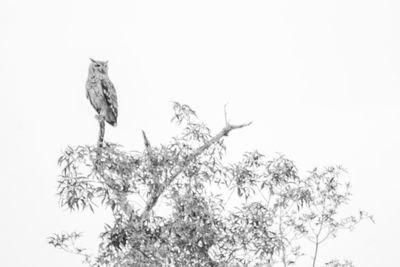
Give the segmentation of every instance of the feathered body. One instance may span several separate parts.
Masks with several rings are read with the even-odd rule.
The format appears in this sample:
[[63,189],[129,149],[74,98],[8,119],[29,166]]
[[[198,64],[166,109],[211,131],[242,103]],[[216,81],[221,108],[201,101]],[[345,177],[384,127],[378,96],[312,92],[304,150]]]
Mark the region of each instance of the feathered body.
[[89,67],[89,72],[86,84],[87,97],[98,114],[100,119],[104,119],[108,123],[113,126],[116,126],[117,122],[118,112],[118,105],[116,91],[114,86],[110,80],[108,76],[108,61],[96,61],[91,58],[91,63]]

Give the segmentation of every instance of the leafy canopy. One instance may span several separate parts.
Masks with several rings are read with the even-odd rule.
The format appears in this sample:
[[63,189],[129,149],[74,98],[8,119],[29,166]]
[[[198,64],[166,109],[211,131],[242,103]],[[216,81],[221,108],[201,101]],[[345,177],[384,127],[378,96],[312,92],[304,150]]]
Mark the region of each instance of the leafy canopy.
[[[58,162],[61,167],[58,191],[61,206],[74,211],[88,209],[95,212],[99,205],[109,209],[113,218],[113,224],[105,224],[104,230],[100,235],[101,240],[96,255],[89,255],[86,250],[76,246],[81,233],[55,234],[49,238],[49,243],[64,250],[81,255],[88,266],[291,266],[307,253],[300,248],[305,239],[314,243],[315,251],[311,253],[313,266],[315,266],[319,245],[343,229],[351,229],[363,219],[370,216],[361,210],[356,216],[342,217],[338,214],[339,208],[350,201],[350,185],[341,181],[341,174],[345,171],[339,166],[313,169],[306,177],[300,177],[294,163],[281,155],[270,160],[257,151],[244,153],[242,160],[236,163],[228,163],[223,160],[226,150],[224,139],[233,130],[245,127],[250,124],[233,125],[229,123],[225,112],[225,127],[214,136],[206,125],[198,120],[196,113],[188,106],[174,102],[172,121],[181,127],[181,134],[164,145],[152,146],[143,131],[145,149],[141,152],[127,152],[120,145],[108,143],[101,147],[87,145],[67,148]],[[333,260],[324,266],[353,266],[351,262]],[[164,205],[163,213],[155,212],[156,205]],[[143,205],[136,204],[136,200],[142,200]]]

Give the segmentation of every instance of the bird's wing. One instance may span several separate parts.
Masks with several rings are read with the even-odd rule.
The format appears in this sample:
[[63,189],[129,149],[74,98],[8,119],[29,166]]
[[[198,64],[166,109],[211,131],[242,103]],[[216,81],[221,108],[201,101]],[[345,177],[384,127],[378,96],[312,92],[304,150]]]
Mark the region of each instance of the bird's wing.
[[101,84],[104,96],[106,101],[113,113],[115,117],[116,119],[118,115],[118,107],[117,96],[115,88],[111,81],[108,79],[102,79],[101,82]]
[[92,82],[87,81],[86,86],[86,96],[89,100],[91,104],[97,112],[99,112],[99,108],[97,104],[96,106],[96,101],[92,98],[94,98],[93,94],[94,88],[93,89],[93,84],[90,83]]

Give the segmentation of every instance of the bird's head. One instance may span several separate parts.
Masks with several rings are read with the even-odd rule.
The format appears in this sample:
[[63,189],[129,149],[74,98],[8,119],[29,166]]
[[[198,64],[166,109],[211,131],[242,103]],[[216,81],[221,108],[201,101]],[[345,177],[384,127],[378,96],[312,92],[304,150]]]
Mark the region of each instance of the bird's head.
[[101,61],[95,60],[90,58],[91,61],[90,68],[92,71],[96,71],[101,73],[106,74],[108,73],[108,61]]

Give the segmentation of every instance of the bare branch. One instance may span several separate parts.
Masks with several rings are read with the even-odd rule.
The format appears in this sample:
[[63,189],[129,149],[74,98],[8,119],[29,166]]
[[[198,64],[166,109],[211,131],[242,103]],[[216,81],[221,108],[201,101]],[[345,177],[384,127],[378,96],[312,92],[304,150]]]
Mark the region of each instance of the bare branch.
[[103,147],[104,138],[105,132],[105,123],[104,119],[99,119],[99,131],[98,142],[98,146],[99,148]]
[[143,140],[144,138],[144,144],[146,149],[149,154],[151,154],[151,150],[152,150],[150,143],[147,137],[145,132],[142,129]]

